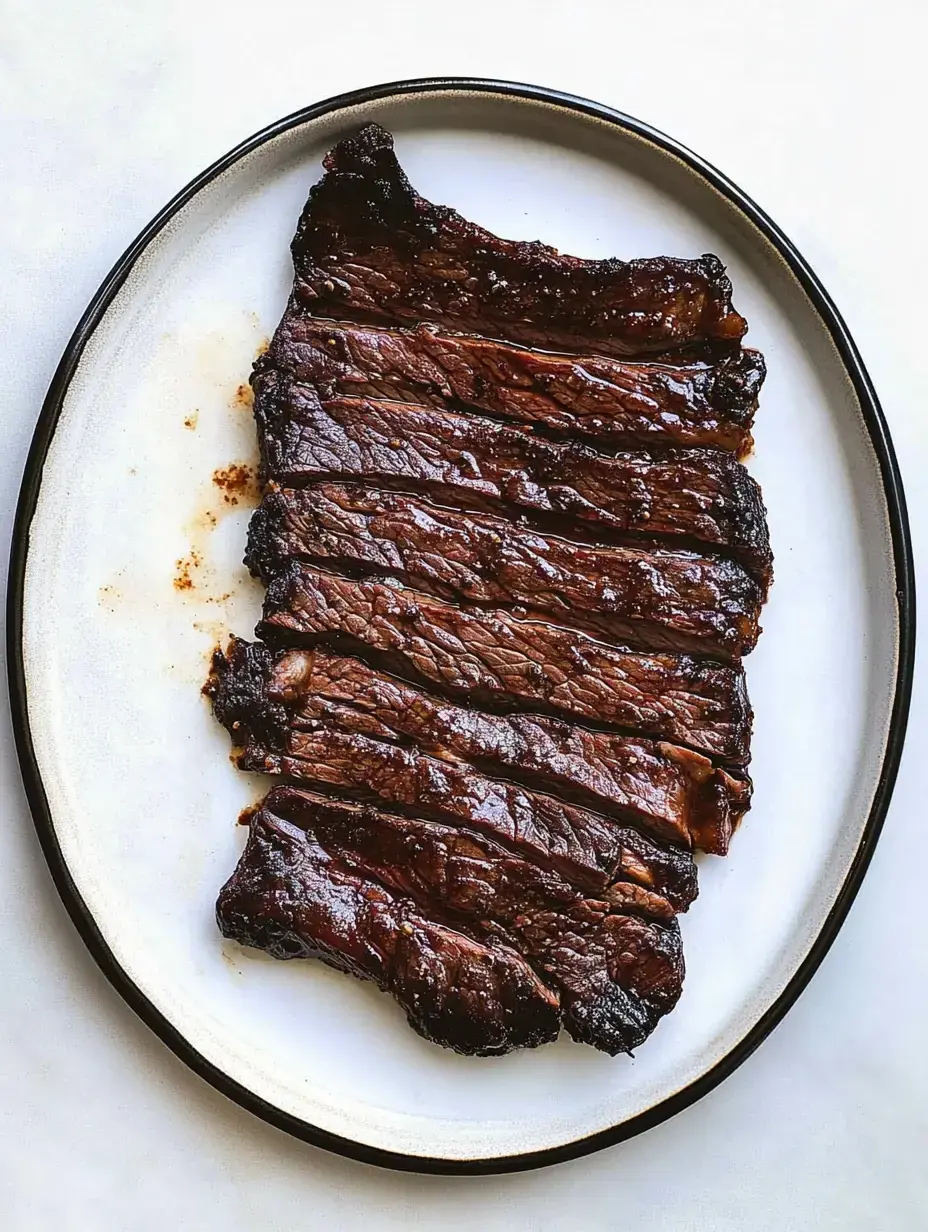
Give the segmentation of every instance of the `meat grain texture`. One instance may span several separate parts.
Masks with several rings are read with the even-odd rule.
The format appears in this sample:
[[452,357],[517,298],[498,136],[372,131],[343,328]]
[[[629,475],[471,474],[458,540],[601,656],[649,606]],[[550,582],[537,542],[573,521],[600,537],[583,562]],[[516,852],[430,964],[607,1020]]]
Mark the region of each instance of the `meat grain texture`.
[[695,851],[724,855],[750,800],[750,710],[741,658],[755,646],[773,565],[761,492],[743,466],[765,370],[761,355],[740,345],[748,324],[731,304],[731,286],[718,257],[582,260],[540,244],[506,241],[415,193],[396,159],[390,134],[371,124],[330,151],[293,239],[294,286],[283,320],[251,375],[265,495],[251,522],[245,562],[268,586],[258,643],[234,639],[215,655],[205,691],[230,734],[236,765],[283,779],[250,817],[248,843],[216,906],[222,934],[279,958],[314,957],[389,991],[422,1036],[465,1054],[490,1056],[568,1036],[613,1055],[639,1047],[682,995],[684,964],[678,918],[697,898]]

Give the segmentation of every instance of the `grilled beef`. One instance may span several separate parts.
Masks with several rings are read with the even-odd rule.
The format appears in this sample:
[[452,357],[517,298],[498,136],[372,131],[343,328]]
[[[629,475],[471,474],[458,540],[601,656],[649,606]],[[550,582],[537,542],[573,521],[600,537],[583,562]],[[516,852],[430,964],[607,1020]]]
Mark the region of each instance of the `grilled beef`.
[[272,794],[252,821],[248,843],[235,871],[218,896],[217,920],[224,936],[282,959],[313,957],[375,984],[396,998],[414,1029],[427,1038],[464,1054],[493,1055],[554,1040],[560,1028],[559,998],[516,951],[493,938],[483,942],[426,914],[414,900],[370,876],[358,862],[323,848],[309,822],[312,817],[320,831],[342,822],[350,808],[307,799],[301,803],[303,826],[294,825],[287,807],[293,795]]
[[696,748],[736,767],[748,761],[751,715],[742,667],[679,655],[637,653],[615,649],[572,630],[543,621],[519,620],[502,611],[470,611],[391,581],[342,578],[311,565],[296,562],[269,584],[259,634],[270,642],[321,643],[367,653],[392,670],[492,711],[531,710],[639,732]]
[[606,457],[580,444],[556,444],[481,417],[390,401],[339,397],[322,403],[316,389],[270,372],[257,383],[256,413],[265,474],[286,487],[329,476],[364,479],[382,485],[422,491],[446,504],[475,508],[529,510],[555,530],[650,540],[666,538],[669,546],[706,547],[731,555],[766,586],[770,581],[771,559],[764,511],[757,484],[730,454],[675,450],[657,461],[644,453]]
[[291,247],[296,275],[294,294],[301,305],[322,316],[391,322],[432,320],[452,328],[557,350],[581,348],[609,355],[645,354],[702,344],[737,344],[747,330],[746,322],[731,306],[731,285],[718,258],[709,254],[695,260],[662,257],[640,260],[585,260],[561,254],[544,244],[507,241],[462,218],[454,210],[427,202],[414,191],[395,157],[391,135],[374,123],[334,147],[323,161],[327,173],[311,190]]
[[398,164],[389,134],[371,124],[330,151],[291,244],[296,278],[283,320],[252,374],[265,496],[250,525],[246,563],[269,586],[257,644],[234,639],[215,655],[206,691],[232,738],[236,765],[305,785],[276,787],[253,817],[247,847],[216,908],[223,934],[281,957],[314,956],[392,992],[419,1033],[466,1054],[493,1054],[550,1041],[560,1030],[613,1055],[637,1047],[679,998],[684,969],[676,918],[697,896],[694,848],[723,855],[751,796],[748,767],[751,717],[740,659],[753,648],[773,566],[760,490],[736,459],[748,454],[764,360],[740,344],[748,325],[731,305],[731,286],[718,259],[580,260],[539,244],[503,240],[415,193]]
[[752,650],[759,632],[760,588],[736,563],[688,552],[620,547],[598,548],[526,528],[492,515],[456,512],[412,496],[347,484],[329,483],[306,489],[269,491],[251,522],[246,562],[256,575],[268,580],[292,559],[320,560],[361,573],[387,573],[442,595],[482,604],[517,605],[604,636],[653,648],[692,651],[729,657]]
[[555,791],[583,805],[629,821],[663,841],[722,854],[750,798],[750,785],[715,768],[704,756],[663,742],[593,731],[537,715],[487,715],[435,697],[359,660],[322,651],[291,650],[272,654],[264,647],[233,640],[226,655],[215,657],[213,692],[217,715],[242,742],[261,741],[261,751],[247,750],[251,762],[273,749],[307,760],[299,734],[332,730],[416,748],[449,762],[467,761],[485,774],[501,776],[535,790]]
[[253,378],[259,424],[264,401],[275,398],[266,378],[279,373],[314,386],[324,400],[340,396],[377,398],[421,403],[446,409],[473,408],[562,437],[587,439],[600,447],[640,445],[712,447],[744,456],[751,450],[751,428],[765,369],[761,353],[746,348],[711,360],[669,358],[641,363],[590,355],[576,356],[538,352],[490,339],[439,332],[433,325],[394,330],[312,318],[291,302],[265,355],[258,360]]
[[[287,788],[272,792],[263,809],[275,822],[304,830],[310,849],[322,849],[334,863],[358,869],[370,881],[417,904],[426,919],[439,921],[486,944],[522,954],[558,994],[564,1026],[573,1037],[613,1054],[637,1047],[680,996],[684,964],[676,922],[663,925],[615,910],[607,902],[589,899],[566,882],[477,835],[434,823],[335,807]],[[451,990],[440,980],[438,992],[447,996]],[[271,911],[280,911],[269,893]],[[260,813],[256,824],[260,833],[264,820]]]
[[[480,830],[579,885],[602,895],[610,884],[616,883],[615,895],[633,896],[637,885],[667,901],[674,910],[685,910],[697,895],[695,868],[689,852],[661,845],[641,831],[593,811],[511,782],[496,780],[459,761],[445,760],[364,735],[338,730],[336,723],[292,728],[287,703],[267,688],[279,658],[265,647],[232,639],[226,653],[216,652],[208,687],[218,719],[227,727],[237,748],[236,761],[244,769],[286,776],[323,787],[335,787],[354,798],[376,800],[394,809]],[[664,908],[655,900],[656,914],[665,914]]]

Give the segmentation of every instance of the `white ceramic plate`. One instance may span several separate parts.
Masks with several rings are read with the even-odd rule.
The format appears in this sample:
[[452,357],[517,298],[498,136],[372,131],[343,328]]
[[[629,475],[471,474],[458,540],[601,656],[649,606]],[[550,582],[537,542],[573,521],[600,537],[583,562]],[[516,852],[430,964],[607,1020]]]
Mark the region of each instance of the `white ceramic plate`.
[[[657,1122],[707,1091],[751,1051],[793,1002],[831,942],[863,874],[886,808],[902,742],[912,663],[912,580],[902,493],[884,421],[851,340],[816,279],[770,221],[718,173],[646,126],[589,103],[522,86],[446,80],[380,87],[309,108],[249,140],[194,182],[151,224],[101,288],[64,356],[41,418],[23,489],[12,571],[12,687],[24,775],[47,856],[71,914],[104,970],[143,1017],[185,1060],[240,1103],[295,1134],[349,1154],[405,1168],[471,1171],[525,1167],[592,1150]],[[393,130],[400,159],[419,191],[508,238],[540,239],[581,256],[718,253],[730,268],[737,305],[769,363],[750,468],[763,486],[776,558],[776,581],[747,674],[757,717],[754,744],[755,803],[727,858],[702,861],[700,898],[682,922],[688,972],[682,1002],[635,1057],[612,1059],[568,1041],[499,1059],[461,1058],[417,1038],[390,997],[315,963],[282,964],[220,940],[212,912],[217,889],[231,872],[245,837],[236,816],[267,787],[230,766],[227,739],[198,693],[213,645],[229,630],[250,637],[262,593],[240,565],[249,500],[212,482],[215,470],[256,461],[251,416],[239,389],[282,312],[291,278],[288,243],[325,149],[371,118]]]

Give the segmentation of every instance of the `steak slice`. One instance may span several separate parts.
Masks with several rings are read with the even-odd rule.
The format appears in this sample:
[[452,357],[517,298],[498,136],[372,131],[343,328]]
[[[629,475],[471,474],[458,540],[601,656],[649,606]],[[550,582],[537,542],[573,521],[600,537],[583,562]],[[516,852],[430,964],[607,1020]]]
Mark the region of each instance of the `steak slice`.
[[669,546],[708,547],[734,557],[768,587],[772,562],[764,508],[757,483],[730,454],[702,450],[674,451],[659,459],[632,452],[609,458],[579,444],[556,444],[486,418],[420,406],[365,398],[337,398],[322,402],[314,386],[296,383],[273,372],[258,380],[255,409],[265,475],[288,487],[329,476],[362,479],[388,486],[400,485],[455,505],[532,511],[557,529],[641,538],[669,537]]
[[295,558],[322,561],[362,573],[388,573],[444,596],[484,604],[521,606],[608,637],[658,649],[690,650],[728,658],[751,651],[759,633],[760,588],[737,563],[687,552],[621,547],[594,547],[525,528],[499,517],[448,510],[416,497],[349,484],[326,483],[307,489],[270,490],[251,520],[246,561],[254,574],[267,580]]
[[482,941],[428,917],[411,897],[391,890],[345,856],[328,854],[308,823],[314,819],[319,829],[339,824],[350,809],[304,798],[301,804],[303,826],[297,827],[287,816],[292,794],[276,798],[273,792],[251,822],[249,840],[233,875],[219,893],[216,918],[224,937],[264,950],[277,959],[314,958],[373,983],[391,993],[405,1011],[410,1024],[421,1036],[465,1054],[494,1055],[556,1039],[560,1026],[559,999],[516,951],[494,939]]
[[270,584],[258,633],[268,641],[323,643],[368,653],[396,672],[487,709],[529,709],[637,731],[694,747],[732,765],[744,766],[748,759],[752,717],[742,666],[695,659],[686,655],[637,653],[614,649],[579,633],[546,622],[519,620],[502,611],[470,611],[388,580],[347,579],[296,561]]
[[[695,865],[688,851],[664,847],[636,829],[611,818],[517,784],[493,779],[464,763],[445,760],[358,733],[340,731],[333,725],[318,723],[315,729],[301,730],[291,726],[286,705],[269,697],[265,681],[275,662],[267,648],[232,639],[226,655],[217,651],[206,690],[212,697],[217,718],[227,727],[236,747],[235,760],[241,769],[281,775],[357,798],[382,802],[393,809],[481,831],[577,884],[602,895],[615,881],[614,898],[648,905],[659,914],[670,914],[658,899],[665,899],[673,910],[685,910],[697,894]],[[655,896],[654,901],[635,894],[639,886]]]
[[444,760],[468,762],[484,773],[516,781],[531,789],[557,792],[589,808],[611,813],[674,845],[725,854],[732,833],[750,802],[750,783],[730,777],[699,754],[663,742],[584,729],[538,715],[487,715],[433,696],[362,661],[317,650],[295,650],[271,653],[264,647],[233,640],[226,655],[214,658],[212,693],[217,714],[228,728],[262,740],[272,749],[295,747],[290,734],[324,728],[415,747]]
[[685,969],[676,921],[663,925],[613,910],[607,902],[589,899],[555,875],[511,854],[485,838],[432,822],[346,810],[335,820],[336,809],[294,790],[282,789],[273,792],[265,806],[307,832],[335,860],[359,866],[369,878],[418,903],[424,916],[457,926],[480,941],[501,943],[523,955],[559,994],[563,1023],[572,1037],[615,1055],[639,1046],[679,998]]
[[[289,731],[282,751],[270,751],[252,738],[235,760],[242,770],[276,775],[326,791],[331,788],[350,799],[379,803],[404,815],[418,815],[494,835],[542,865],[562,871],[580,886],[598,880],[598,891],[616,905],[633,906],[649,914],[668,919],[686,900],[640,886],[645,875],[657,881],[662,872],[632,853],[626,881],[625,843],[615,821],[542,794],[483,776],[471,767],[363,736],[322,727],[313,732]],[[580,860],[603,860],[609,870],[583,867]],[[671,860],[671,873],[675,877],[680,861]]]
[[553,349],[585,349],[616,355],[643,354],[708,343],[738,343],[748,326],[731,305],[731,285],[718,258],[708,254],[694,260],[663,257],[625,262],[616,259],[589,260],[563,255],[544,244],[506,241],[464,219],[452,209],[431,204],[414,191],[395,157],[392,136],[377,124],[368,124],[354,136],[339,142],[324,159],[325,175],[311,190],[292,244],[297,300],[318,315],[393,322],[433,320],[457,330],[492,335]]
[[764,359],[757,350],[738,350],[712,361],[679,358],[637,363],[599,356],[575,356],[538,352],[488,339],[440,332],[433,326],[394,330],[316,319],[290,304],[268,349],[255,365],[256,408],[262,402],[262,378],[275,370],[316,386],[322,397],[365,396],[456,408],[474,408],[557,435],[585,438],[600,446],[665,445],[712,447],[745,456],[752,447],[751,429],[765,370]]

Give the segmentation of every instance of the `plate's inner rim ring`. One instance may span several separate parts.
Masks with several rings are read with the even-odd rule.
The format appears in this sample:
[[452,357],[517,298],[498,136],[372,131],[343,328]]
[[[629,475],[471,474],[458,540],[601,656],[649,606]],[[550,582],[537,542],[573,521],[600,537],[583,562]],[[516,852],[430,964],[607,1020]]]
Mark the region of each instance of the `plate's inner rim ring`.
[[[449,77],[401,81],[350,92],[297,111],[248,138],[189,183],[151,221],[115,265],[91,301],[71,337],[49,387],[28,455],[14,526],[8,596],[9,681],[17,750],[38,836],[54,880],[68,913],[104,974],[149,1027],[198,1074],[243,1107],[301,1139],[354,1158],[403,1170],[449,1173],[486,1173],[522,1170],[576,1157],[632,1136],[663,1121],[706,1094],[748,1057],[791,1007],[833,942],[863,878],[885,818],[902,748],[911,691],[914,653],[914,575],[904,493],[890,436],[875,391],[843,319],[808,265],[771,219],[720,172],[670,138],[631,117],[588,100],[538,87],[500,81]],[[22,647],[23,595],[30,526],[41,486],[42,469],[70,383],[88,341],[143,252],[188,201],[249,154],[291,130],[335,113],[400,96],[441,96],[455,93],[488,96],[546,105],[607,124],[642,140],[697,175],[742,216],[796,279],[831,338],[853,390],[880,470],[896,578],[897,618],[897,669],[893,703],[879,779],[857,852],[821,930],[801,964],[766,1012],[722,1060],[693,1082],[628,1121],[566,1144],[521,1154],[477,1159],[434,1158],[395,1153],[338,1136],[273,1107],[202,1056],[138,988],[115,958],[75,884],[61,850],[38,767],[29,724]]]

